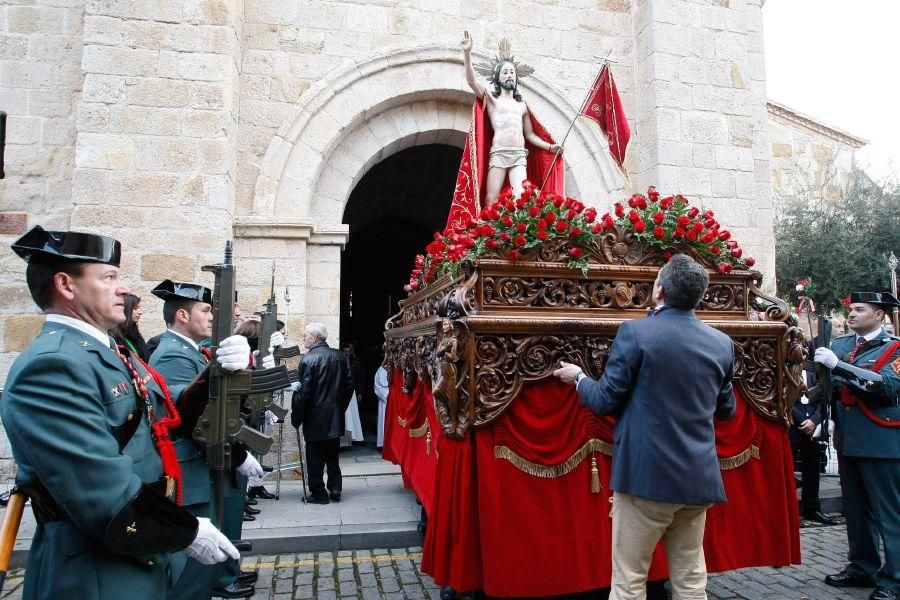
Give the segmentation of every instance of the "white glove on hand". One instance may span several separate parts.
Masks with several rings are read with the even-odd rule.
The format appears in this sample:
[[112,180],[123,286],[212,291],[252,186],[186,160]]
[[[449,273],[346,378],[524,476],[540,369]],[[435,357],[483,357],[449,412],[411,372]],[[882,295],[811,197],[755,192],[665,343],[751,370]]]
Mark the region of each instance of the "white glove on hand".
[[255,457],[248,453],[244,461],[237,469],[238,473],[247,477],[263,477],[264,472],[260,464]]
[[198,517],[199,527],[194,541],[184,550],[188,556],[205,565],[210,565],[222,562],[230,558],[236,560],[240,559],[240,554],[234,546],[211,522],[209,518]]
[[269,347],[277,347],[285,345],[285,340],[284,336],[281,332],[275,331],[270,337],[269,343]]
[[228,371],[233,371],[246,369],[250,361],[250,348],[245,336],[235,335],[221,341],[216,352],[217,361],[222,369]]
[[264,419],[266,424],[270,426],[274,425],[276,423],[277,419],[276,415],[270,410],[266,410],[264,414]]
[[273,349],[269,348],[270,352],[267,356],[262,359],[261,364],[262,368],[266,369],[275,367],[275,361],[274,357],[271,353]]
[[838,358],[834,352],[827,348],[819,348],[815,350],[814,358],[814,362],[824,365],[830,370],[834,369],[838,362]]
[[295,382],[292,382],[289,386],[292,392],[296,392],[300,391],[301,387],[301,383],[299,381]]

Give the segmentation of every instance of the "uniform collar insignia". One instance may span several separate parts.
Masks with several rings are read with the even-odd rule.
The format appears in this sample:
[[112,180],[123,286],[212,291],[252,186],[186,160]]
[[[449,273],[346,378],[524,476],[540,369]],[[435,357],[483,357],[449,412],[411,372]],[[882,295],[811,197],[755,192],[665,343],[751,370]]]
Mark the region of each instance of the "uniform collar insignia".
[[84,340],[82,340],[81,343],[82,347],[86,347],[85,348],[92,346],[91,345],[88,341]]

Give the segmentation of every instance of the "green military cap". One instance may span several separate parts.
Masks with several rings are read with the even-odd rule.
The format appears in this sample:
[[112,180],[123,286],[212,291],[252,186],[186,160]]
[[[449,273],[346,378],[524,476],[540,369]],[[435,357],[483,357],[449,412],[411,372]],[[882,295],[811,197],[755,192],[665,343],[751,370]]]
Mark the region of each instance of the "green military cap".
[[191,300],[198,301],[212,305],[213,303],[213,292],[208,288],[198,284],[177,282],[167,279],[162,282],[153,289],[151,293],[157,297],[165,301],[178,299],[183,300]]
[[850,303],[866,303],[875,305],[884,308],[888,308],[896,306],[900,306],[900,301],[890,293],[886,292],[853,292],[850,296]]
[[88,233],[72,231],[48,231],[37,225],[13,243],[11,247],[15,253],[27,262],[35,255],[51,257],[81,262],[93,262],[119,266],[121,254],[121,246],[120,242],[110,237]]

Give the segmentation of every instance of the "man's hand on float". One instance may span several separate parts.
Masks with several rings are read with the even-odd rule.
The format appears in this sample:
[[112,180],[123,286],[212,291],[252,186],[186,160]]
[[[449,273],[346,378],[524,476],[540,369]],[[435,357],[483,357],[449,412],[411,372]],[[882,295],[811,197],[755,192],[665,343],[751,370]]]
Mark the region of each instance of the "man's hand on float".
[[464,31],[463,39],[460,44],[463,51],[467,54],[471,52],[473,44],[473,40],[468,31]]
[[580,373],[582,373],[582,369],[576,365],[561,361],[558,369],[553,372],[553,375],[561,380],[565,383],[574,384],[575,382],[575,377]]
[[838,358],[834,352],[827,348],[819,348],[815,350],[814,358],[814,362],[824,365],[830,370],[834,369],[838,362]]
[[235,335],[221,341],[216,351],[216,355],[217,361],[222,369],[226,371],[233,371],[246,369],[250,361],[250,348],[245,336]]

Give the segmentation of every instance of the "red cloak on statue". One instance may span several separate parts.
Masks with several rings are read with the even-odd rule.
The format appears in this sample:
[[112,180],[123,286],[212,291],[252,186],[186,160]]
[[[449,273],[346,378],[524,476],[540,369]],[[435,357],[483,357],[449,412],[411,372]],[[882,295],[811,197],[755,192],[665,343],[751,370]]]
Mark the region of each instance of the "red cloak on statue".
[[[470,219],[477,219],[486,193],[486,176],[489,166],[489,158],[493,135],[492,127],[482,100],[477,99],[473,106],[471,123],[459,170],[447,223],[447,227],[458,226],[465,227]],[[528,151],[526,171],[528,180],[539,187],[550,171],[544,189],[560,195],[564,195],[564,162],[561,157],[554,163],[554,153],[538,148],[526,141],[525,147]],[[536,118],[530,107],[528,113],[535,134],[549,144],[557,143]],[[508,181],[504,185],[504,191],[510,187]]]

